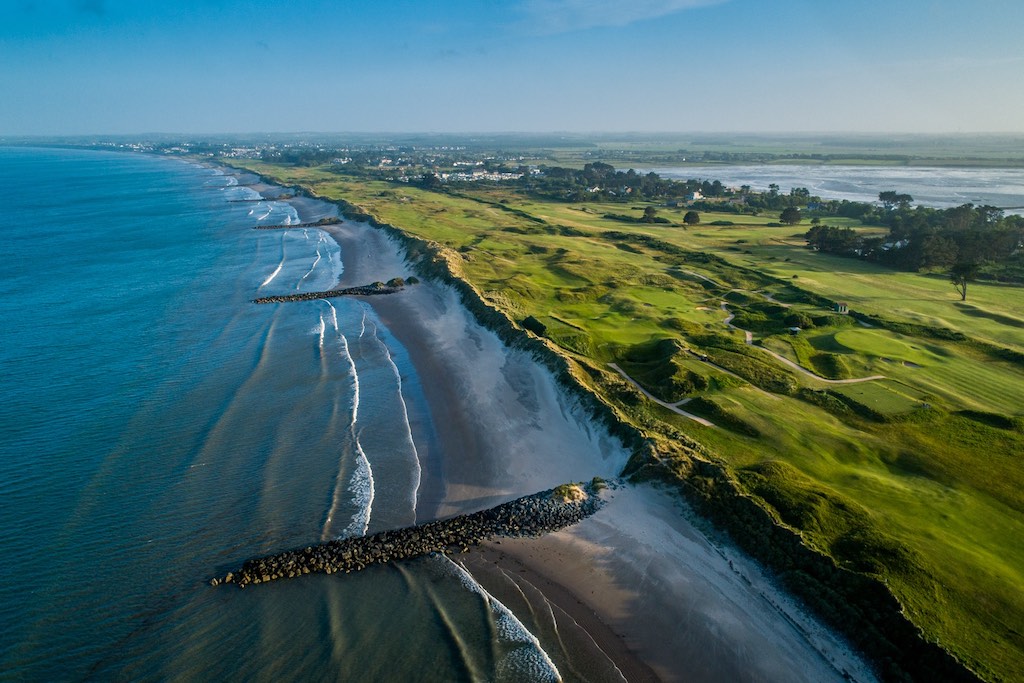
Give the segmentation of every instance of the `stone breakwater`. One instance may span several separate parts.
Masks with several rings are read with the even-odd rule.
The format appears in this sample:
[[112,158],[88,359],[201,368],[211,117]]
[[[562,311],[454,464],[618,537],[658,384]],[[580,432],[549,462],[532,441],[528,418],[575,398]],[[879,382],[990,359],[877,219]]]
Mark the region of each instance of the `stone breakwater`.
[[209,581],[212,586],[231,583],[240,587],[315,573],[347,573],[361,570],[368,566],[413,558],[435,552],[467,551],[469,547],[496,537],[535,537],[573,525],[597,511],[603,503],[591,486],[569,485],[513,500],[490,509],[412,527],[381,532],[370,536],[347,538],[246,561],[240,569]]
[[297,301],[304,301],[345,296],[363,296],[391,294],[404,290],[404,286],[372,285],[361,286],[315,292],[306,292],[287,295],[279,295],[256,298],[252,302],[258,304],[279,303]]
[[330,225],[338,224],[343,221],[337,217],[328,217],[316,221],[292,224],[256,225],[251,229],[258,230],[277,230],[290,229],[315,228]]

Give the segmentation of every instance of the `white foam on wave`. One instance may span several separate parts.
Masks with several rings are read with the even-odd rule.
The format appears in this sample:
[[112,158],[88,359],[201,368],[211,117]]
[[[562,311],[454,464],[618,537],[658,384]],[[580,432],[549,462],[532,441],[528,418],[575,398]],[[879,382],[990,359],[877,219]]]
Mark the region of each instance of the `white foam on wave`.
[[277,267],[263,283],[261,283],[260,287],[264,287],[274,280],[281,271],[283,267],[284,262],[283,258]]
[[440,556],[467,590],[480,596],[487,604],[494,618],[498,638],[506,644],[519,645],[503,655],[497,663],[498,680],[517,681],[562,681],[561,676],[556,666],[544,649],[539,641],[511,611],[508,607],[496,599],[478,583],[464,567],[444,556]]
[[274,201],[272,204],[272,209],[285,214],[284,218],[279,223],[283,225],[291,225],[300,223],[299,217],[296,209],[291,205],[286,202],[280,201]]
[[355,453],[355,468],[346,487],[339,471],[331,506],[327,516],[322,534],[325,539],[330,537],[334,517],[340,507],[343,492],[347,492],[357,506],[357,510],[349,524],[337,538],[341,538],[358,535],[365,535],[369,527],[374,496],[374,481],[372,468],[359,440],[358,415],[360,400],[360,389],[358,372],[345,335],[341,332],[337,316],[337,310],[329,301],[323,300],[330,309],[330,318],[338,339],[341,345],[341,353],[348,360],[353,392],[351,420],[349,430]]
[[[407,404],[404,395],[401,374],[388,346],[377,333],[377,325],[371,321],[373,338],[377,341],[384,355],[394,374],[398,399],[401,409],[402,422],[405,427],[405,437],[411,452],[413,468],[415,476],[415,485],[411,493],[411,508],[415,519],[415,513],[418,501],[418,494],[422,479],[422,467],[418,451],[413,437]],[[364,307],[363,316],[363,328],[365,331],[366,321],[366,311]]]
[[260,288],[264,287],[274,280],[281,271],[286,259],[286,254],[284,236],[282,236],[280,244],[281,248],[281,254],[279,263],[276,268],[262,284],[261,282]]
[[261,195],[250,187],[226,185],[220,188],[225,192],[225,198],[229,201],[259,201],[263,199]]
[[358,457],[356,461],[356,468],[353,473],[347,490],[360,507],[361,512],[354,515],[352,520],[338,536],[338,539],[366,535],[369,526],[372,504],[374,496],[374,483],[372,469],[361,447],[357,441],[356,448]]
[[321,260],[322,256],[320,249],[320,244],[317,245],[316,257],[308,271],[300,279],[297,283],[295,287],[296,291],[300,288],[302,284],[314,271]]

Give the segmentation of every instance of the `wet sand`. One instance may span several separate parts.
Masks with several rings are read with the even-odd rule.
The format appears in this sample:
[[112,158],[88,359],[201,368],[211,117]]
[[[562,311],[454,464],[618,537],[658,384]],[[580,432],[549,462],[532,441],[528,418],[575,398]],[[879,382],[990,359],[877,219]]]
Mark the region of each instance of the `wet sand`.
[[526,581],[542,589],[544,599],[531,606],[530,613],[544,613],[543,601],[549,601],[598,635],[602,630],[591,625],[596,621],[616,636],[621,645],[606,644],[606,651],[627,666],[636,658],[659,680],[711,682],[738,681],[823,681],[851,679],[861,681],[876,680],[868,667],[838,638],[803,611],[768,579],[757,565],[727,545],[714,545],[688,521],[685,507],[671,495],[651,487],[626,485],[610,492],[608,506],[577,526],[537,539],[508,539],[488,544],[464,561],[487,589],[500,592],[509,581]]
[[[689,520],[678,499],[648,487],[624,486],[608,493],[608,506],[576,527],[537,539],[496,541],[457,559],[542,640],[566,680],[797,681],[844,680],[844,671],[855,680],[875,680],[868,667],[837,638],[801,611],[753,562],[722,544],[713,545]],[[617,441],[589,423],[545,370],[523,353],[506,349],[497,337],[475,323],[449,287],[426,282],[394,295],[366,298],[391,332],[406,348],[422,384],[429,414],[412,421],[424,472],[417,513],[420,521],[470,511],[573,480],[616,476],[628,456]],[[412,274],[395,244],[380,230],[347,221],[326,229],[341,246],[345,270],[338,286],[351,286]],[[332,215],[333,206],[302,198],[290,200],[304,222]]]

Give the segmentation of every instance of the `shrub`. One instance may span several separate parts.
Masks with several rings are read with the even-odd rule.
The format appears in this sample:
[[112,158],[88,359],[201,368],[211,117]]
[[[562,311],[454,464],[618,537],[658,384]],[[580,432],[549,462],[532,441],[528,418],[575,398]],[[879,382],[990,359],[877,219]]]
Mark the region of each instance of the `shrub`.
[[587,499],[587,494],[581,486],[575,482],[570,484],[563,484],[556,487],[553,491],[553,497],[564,503],[574,502]]
[[815,322],[810,316],[805,313],[797,311],[794,311],[785,316],[784,321],[785,325],[789,327],[799,327],[802,329],[809,329],[815,327]]

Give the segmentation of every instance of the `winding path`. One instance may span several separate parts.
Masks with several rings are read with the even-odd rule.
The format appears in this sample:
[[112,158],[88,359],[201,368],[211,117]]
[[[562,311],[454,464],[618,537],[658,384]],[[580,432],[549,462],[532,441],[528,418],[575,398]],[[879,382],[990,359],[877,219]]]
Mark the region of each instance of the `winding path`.
[[717,427],[713,423],[703,418],[683,410],[679,406],[684,404],[690,400],[686,399],[675,403],[669,404],[655,397],[646,390],[615,363],[607,364],[638,390],[648,399],[665,408],[708,427]]

